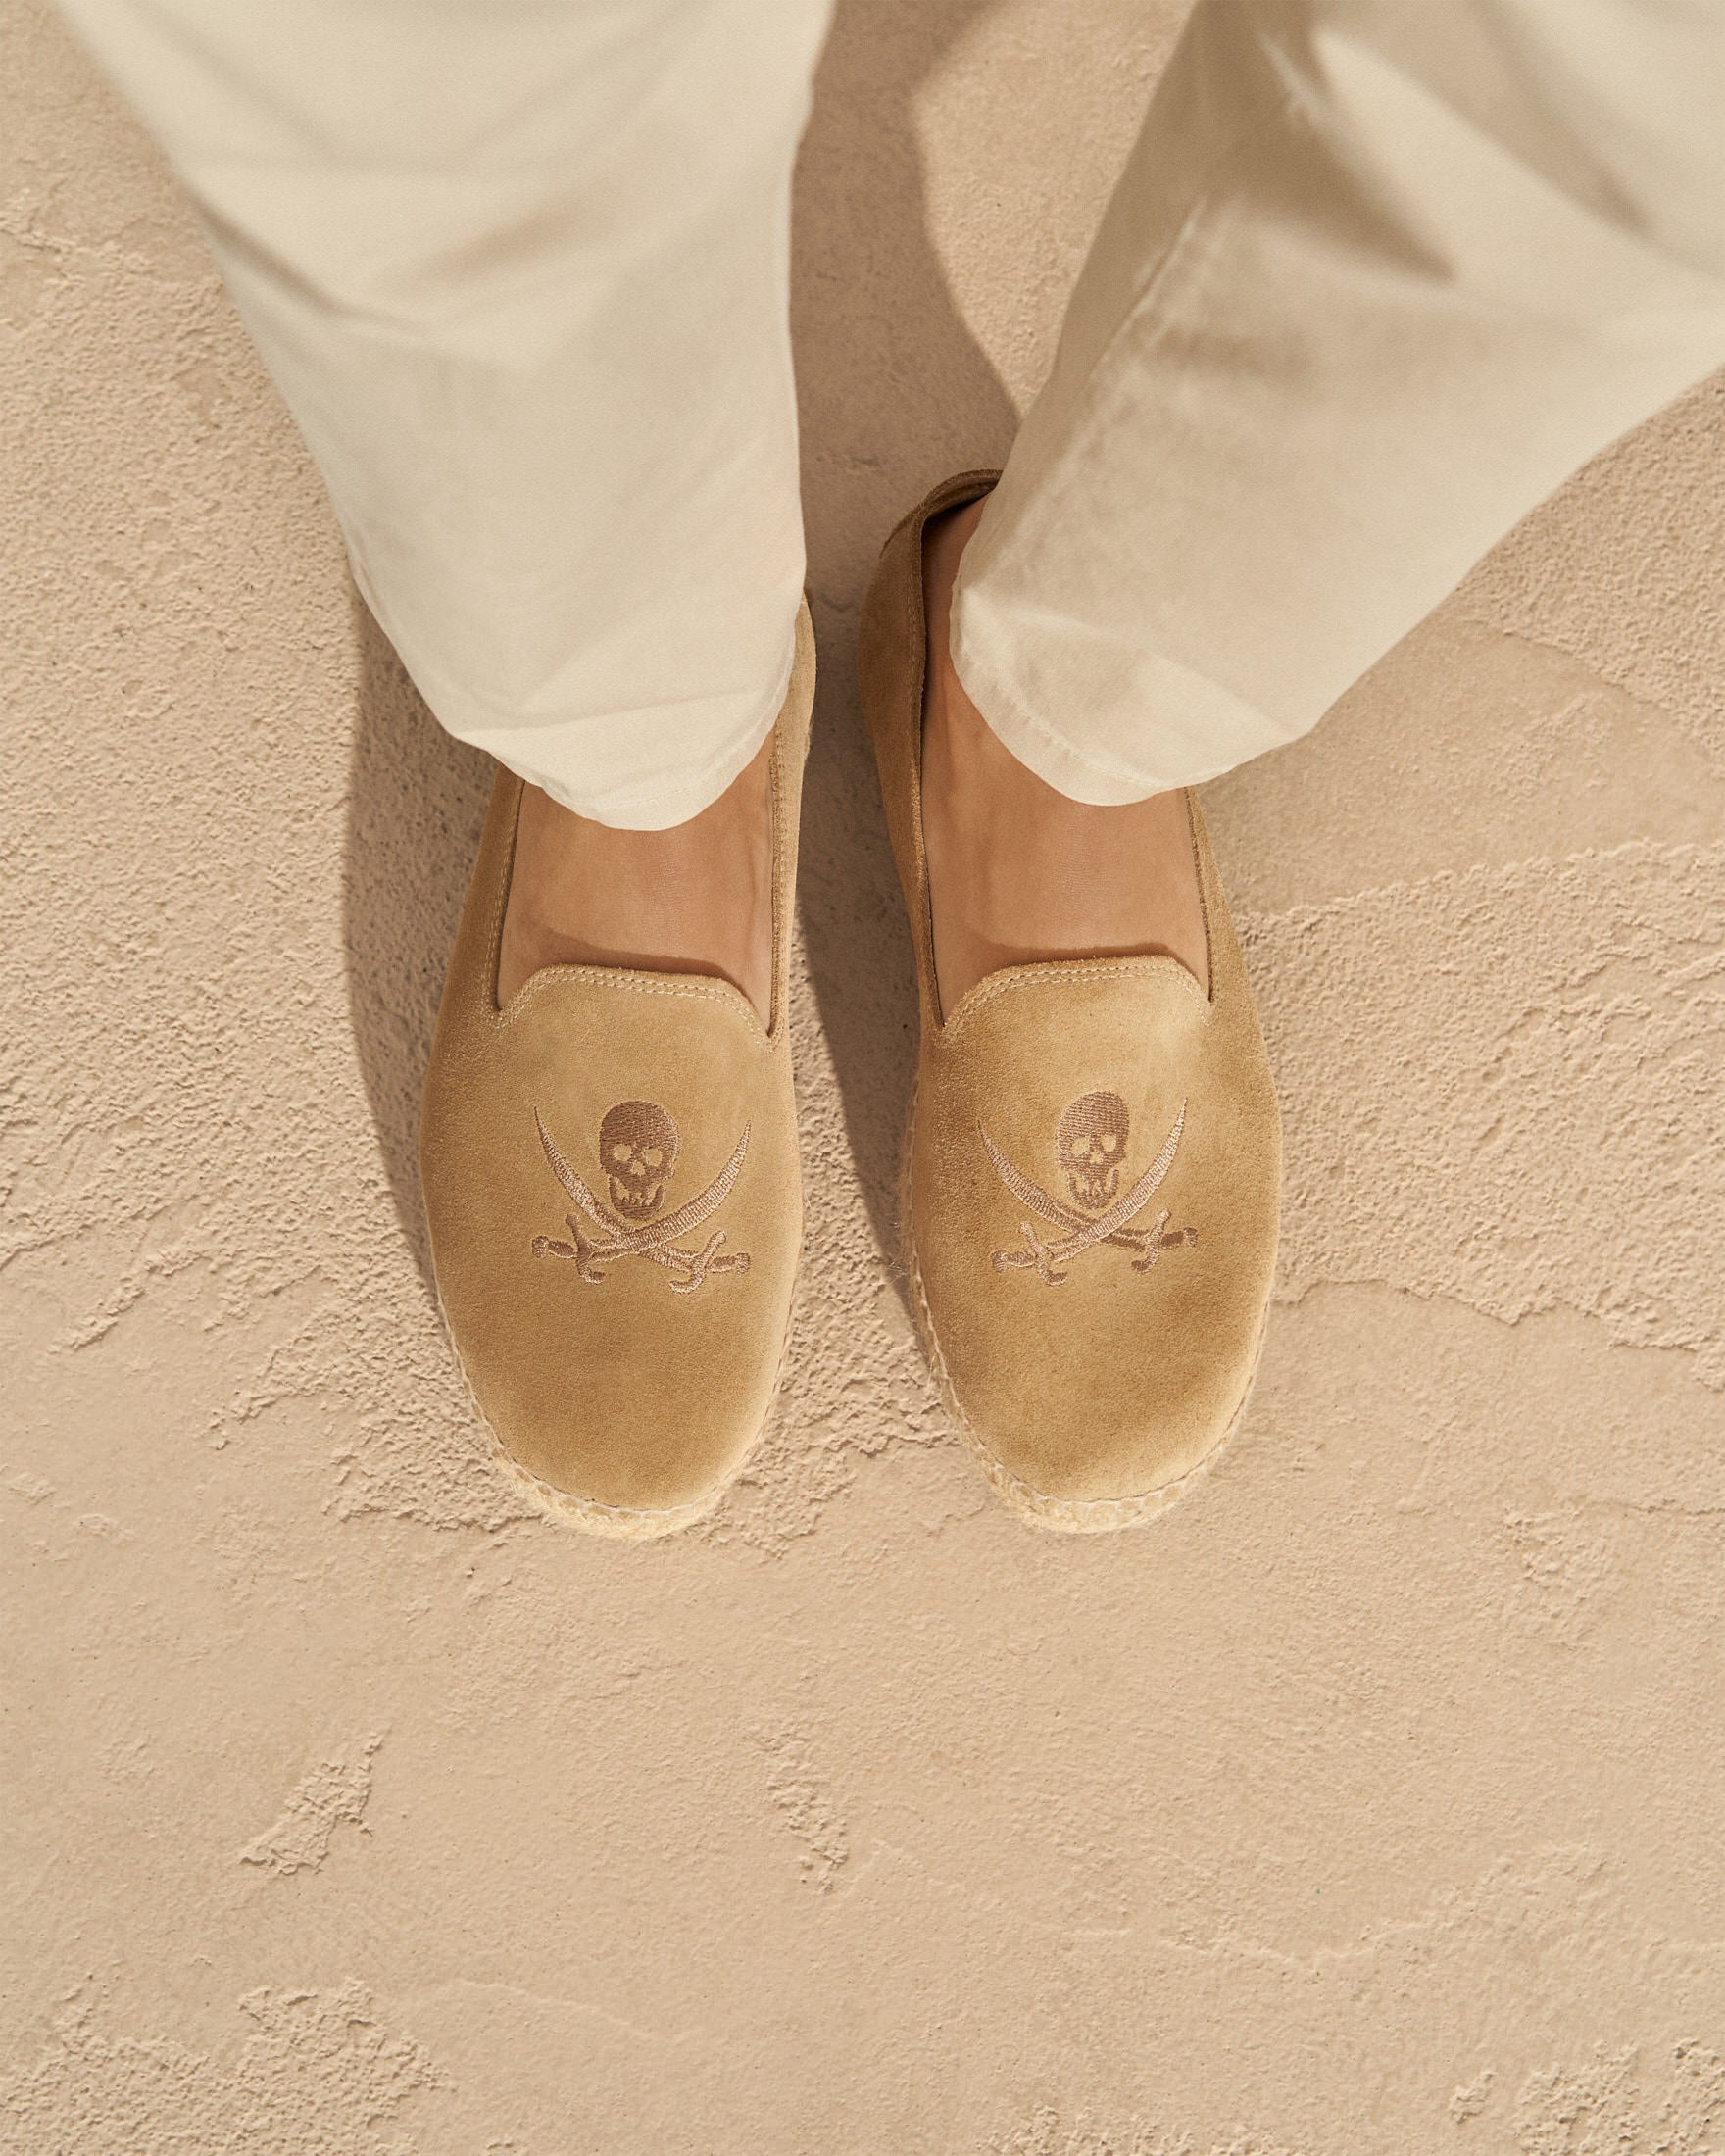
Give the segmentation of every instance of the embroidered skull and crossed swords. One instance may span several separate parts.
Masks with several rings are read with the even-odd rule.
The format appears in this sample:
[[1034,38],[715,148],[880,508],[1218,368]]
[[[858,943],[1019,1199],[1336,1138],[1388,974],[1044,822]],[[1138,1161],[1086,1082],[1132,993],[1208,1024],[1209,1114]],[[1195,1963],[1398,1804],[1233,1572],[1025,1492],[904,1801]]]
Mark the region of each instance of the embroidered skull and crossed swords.
[[1182,1101],[1169,1134],[1152,1162],[1122,1197],[1118,1194],[1130,1125],[1126,1103],[1116,1093],[1100,1091],[1084,1095],[1065,1109],[1057,1131],[1057,1150],[1075,1205],[1055,1198],[1010,1161],[979,1125],[983,1145],[1006,1189],[1025,1206],[1061,1233],[1050,1241],[1029,1218],[1018,1223],[1027,1247],[997,1250],[991,1253],[994,1269],[1032,1268],[1046,1286],[1063,1285],[1072,1261],[1100,1244],[1133,1250],[1132,1270],[1143,1273],[1155,1266],[1163,1250],[1198,1240],[1193,1227],[1165,1233],[1169,1212],[1163,1207],[1147,1230],[1131,1227],[1171,1168],[1183,1133],[1186,1103]]
[[598,1152],[607,1175],[611,1206],[607,1206],[564,1157],[535,1110],[539,1139],[552,1169],[578,1209],[565,1216],[573,1244],[542,1235],[533,1237],[532,1255],[572,1260],[583,1283],[600,1284],[606,1276],[598,1266],[636,1255],[672,1272],[671,1292],[692,1294],[714,1275],[750,1269],[749,1252],[720,1250],[726,1231],[715,1229],[699,1249],[679,1247],[679,1239],[700,1228],[728,1197],[742,1169],[751,1134],[747,1125],[723,1168],[705,1191],[662,1218],[657,1217],[678,1153],[678,1128],[667,1110],[653,1102],[619,1102],[605,1114],[598,1132]]

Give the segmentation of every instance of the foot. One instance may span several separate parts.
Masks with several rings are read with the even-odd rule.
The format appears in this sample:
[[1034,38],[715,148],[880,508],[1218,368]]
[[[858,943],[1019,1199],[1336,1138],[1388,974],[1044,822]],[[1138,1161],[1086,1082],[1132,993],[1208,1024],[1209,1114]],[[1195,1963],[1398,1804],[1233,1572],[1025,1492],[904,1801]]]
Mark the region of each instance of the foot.
[[709,975],[728,980],[748,998],[765,1027],[771,1023],[773,816],[770,738],[720,799],[683,824],[658,831],[610,828],[569,811],[531,784],[522,792],[496,992],[504,1006],[527,979],[546,966],[580,964]]
[[[796,1277],[803,1216],[789,1026],[763,1040],[749,1000],[715,980],[686,981],[633,969],[644,965],[738,976],[764,1007],[766,939],[750,933],[767,911],[773,854],[786,879],[793,875],[815,662],[807,608],[799,608],[790,674],[773,747],[713,808],[670,833],[617,834],[555,809],[505,774],[495,783],[428,1061],[419,1154],[439,1298],[479,1416],[528,1506],[589,1532],[639,1541],[677,1532],[708,1515],[761,1435],[775,1392]],[[496,924],[510,920],[508,1022],[497,1022],[489,978]],[[783,937],[774,963],[782,994]]]
[[949,652],[952,591],[962,553],[983,513],[980,500],[930,522],[924,538],[924,583],[928,643],[922,751],[922,820],[930,889],[937,982],[943,1015],[978,981],[1003,968],[1030,961],[1162,954],[1176,958],[1208,991],[1208,942],[1190,816],[1182,791],[1168,792],[1118,808],[1071,802],[1020,763],[990,729],[958,679]]

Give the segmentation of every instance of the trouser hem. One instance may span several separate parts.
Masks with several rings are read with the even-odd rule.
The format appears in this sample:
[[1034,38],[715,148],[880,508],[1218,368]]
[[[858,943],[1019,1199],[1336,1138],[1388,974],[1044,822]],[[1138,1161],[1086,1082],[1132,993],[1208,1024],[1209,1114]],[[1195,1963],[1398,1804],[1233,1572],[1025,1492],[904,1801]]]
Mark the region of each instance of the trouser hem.
[[[1261,713],[1251,713],[1253,738],[1240,740],[1237,753],[1219,755],[1178,728],[1160,726],[1147,715],[1135,731],[1135,746],[1143,751],[1128,763],[1117,758],[1099,758],[1079,747],[1065,731],[1032,707],[959,637],[955,621],[951,658],[961,685],[989,728],[1014,758],[1064,798],[1090,806],[1125,806],[1160,793],[1208,782],[1284,743],[1291,736]],[[1216,685],[1190,677],[1203,703],[1227,702],[1240,714],[1245,709]]]
[[[694,762],[680,752],[674,767],[641,772],[598,789],[580,768],[585,757],[581,744],[612,731],[643,730],[642,714],[630,711],[585,713],[563,728],[554,723],[513,727],[458,690],[416,676],[416,683],[435,718],[454,737],[480,750],[576,814],[612,828],[662,831],[686,822],[715,802],[748,766],[773,730],[789,688],[797,647],[794,613],[777,678],[755,699],[743,727],[735,725],[736,695],[712,698],[712,711],[731,727],[723,748]],[[700,731],[702,704],[698,701],[678,707],[685,731]],[[567,757],[557,755],[559,733],[573,736]]]

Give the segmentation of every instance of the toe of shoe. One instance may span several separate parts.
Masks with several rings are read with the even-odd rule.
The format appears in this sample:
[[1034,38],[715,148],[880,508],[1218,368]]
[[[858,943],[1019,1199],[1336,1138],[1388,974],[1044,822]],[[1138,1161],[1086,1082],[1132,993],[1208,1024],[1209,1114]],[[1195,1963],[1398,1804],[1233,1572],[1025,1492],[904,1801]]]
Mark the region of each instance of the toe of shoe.
[[[1178,1499],[1214,1460],[1239,1420],[1255,1376],[1261,1324],[1247,1317],[1233,1342],[1208,1341],[1204,1355],[1157,1356],[1106,1324],[1090,1332],[1089,1352],[1060,1357],[946,1353],[940,1329],[924,1301],[922,1332],[949,1409],[998,1494],[1022,1515],[1044,1525],[1078,1532],[1104,1531],[1151,1519]],[[961,1319],[953,1328],[961,1338],[966,1330]]]
[[650,1353],[604,1354],[589,1340],[587,1352],[552,1383],[522,1383],[495,1370],[475,1384],[470,1357],[465,1357],[475,1403],[505,1466],[540,1507],[594,1530],[637,1539],[673,1532],[711,1511],[754,1446],[770,1409],[778,1364],[777,1342],[761,1342],[753,1356],[737,1355],[730,1367],[665,1366]]

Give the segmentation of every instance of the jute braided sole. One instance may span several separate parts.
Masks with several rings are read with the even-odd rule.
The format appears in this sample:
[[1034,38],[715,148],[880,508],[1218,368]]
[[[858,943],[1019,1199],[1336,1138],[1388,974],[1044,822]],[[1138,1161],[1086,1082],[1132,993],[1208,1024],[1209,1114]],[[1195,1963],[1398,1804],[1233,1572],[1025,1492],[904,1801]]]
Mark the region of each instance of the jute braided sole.
[[917,1095],[913,1087],[903,1142],[900,1183],[901,1249],[903,1260],[912,1285],[916,1327],[946,1410],[995,1492],[1009,1507],[1036,1526],[1055,1532],[1071,1534],[1102,1533],[1144,1525],[1171,1508],[1215,1463],[1244,1417],[1256,1384],[1267,1323],[1267,1307],[1260,1323],[1251,1370],[1241,1399],[1227,1426],[1208,1453],[1183,1476],[1143,1494],[1116,1499],[1082,1500],[1060,1498],[1038,1491],[1005,1466],[972,1427],[953,1388],[925,1294],[915,1250],[911,1182]]

